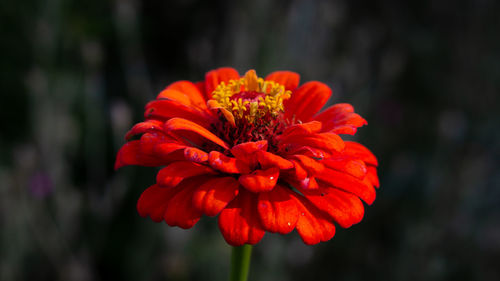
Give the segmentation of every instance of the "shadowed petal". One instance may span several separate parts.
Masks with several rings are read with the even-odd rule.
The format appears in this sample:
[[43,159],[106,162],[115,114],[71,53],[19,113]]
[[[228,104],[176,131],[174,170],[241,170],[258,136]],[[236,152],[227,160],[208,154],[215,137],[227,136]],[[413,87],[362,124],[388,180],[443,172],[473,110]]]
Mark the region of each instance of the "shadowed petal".
[[363,181],[359,179],[348,174],[343,173],[338,171],[327,168],[325,168],[324,172],[316,176],[318,179],[330,185],[354,194],[360,197],[364,201],[368,204],[371,205],[375,199],[376,195],[373,187],[369,182]]
[[162,188],[155,184],[146,189],[141,195],[137,203],[137,209],[139,214],[143,217],[150,216],[153,221],[158,222],[162,221],[167,206],[170,199],[177,191],[177,189],[169,188]]
[[321,161],[324,165],[330,168],[347,173],[360,179],[364,178],[367,172],[367,168],[365,164],[362,160],[349,158],[345,157],[337,158],[332,158]]
[[187,161],[178,161],[180,162],[175,162],[160,170],[157,175],[157,182],[160,186],[165,187],[173,187],[178,185],[182,181],[187,178],[207,174],[216,174],[216,172],[210,167],[202,165]]
[[[187,97],[189,101],[189,105],[196,107],[201,110],[205,110],[207,109],[205,97],[195,84],[189,81],[178,81],[169,85],[165,90],[174,90],[183,93]],[[162,94],[160,92],[158,99]]]
[[322,131],[331,131],[338,134],[356,134],[357,128],[367,124],[366,120],[359,115],[354,112],[354,108],[349,104],[343,103],[341,104],[336,104],[330,107],[313,118],[315,120],[319,121],[323,123],[323,127]]
[[358,158],[369,164],[376,166],[378,165],[378,162],[376,158],[370,150],[364,146],[358,143],[350,141],[346,141],[345,144],[345,148],[343,152],[345,154],[351,156],[355,158]]
[[306,198],[314,204],[319,209],[327,213],[341,226],[345,228],[349,227],[361,221],[364,214],[364,207],[362,202],[356,195],[334,188],[320,187],[319,189],[313,190],[301,190]]
[[186,160],[191,161],[198,163],[206,163],[208,160],[208,153],[205,152],[205,151],[192,147],[186,147],[184,150],[184,155],[186,159]]
[[290,99],[284,101],[285,111],[285,117],[291,120],[293,119],[302,121],[303,122],[308,122],[326,103],[331,95],[332,91],[326,84],[316,81],[312,81],[304,84],[294,91]]
[[115,170],[128,165],[156,166],[161,166],[166,164],[170,161],[168,159],[156,156],[158,155],[147,154],[142,151],[141,142],[140,140],[134,140],[136,141],[131,141],[124,144],[119,151],[114,166]]
[[209,180],[205,183],[200,186],[194,193],[193,198],[193,204],[198,210],[202,211],[205,215],[210,216],[216,216],[229,202],[235,198],[238,193],[239,189],[239,182],[235,179],[231,177],[225,177],[221,178],[214,178]]
[[149,118],[165,120],[165,121],[171,118],[177,117],[189,120],[195,122],[204,126],[208,126],[213,121],[213,117],[208,112],[202,111],[197,110],[192,107],[187,106],[177,101],[173,100],[168,100],[157,100],[149,102],[146,106],[146,109],[144,115],[145,118]]
[[222,172],[229,173],[240,174],[245,173],[249,173],[250,171],[248,164],[241,161],[235,158],[227,156],[217,151],[211,151],[209,154],[209,163],[211,167]]
[[258,213],[256,209],[257,207],[257,194],[254,194],[243,189],[241,189],[237,197],[225,208],[220,213],[218,222],[220,230],[227,243],[233,246],[241,246],[245,244],[256,244],[261,240],[265,233],[260,222]]
[[165,129],[168,131],[177,131],[179,130],[192,132],[206,139],[211,141],[216,144],[217,144],[226,149],[229,149],[229,145],[211,132],[203,127],[195,123],[185,119],[179,118],[172,118],[165,123]]
[[228,67],[223,67],[208,72],[205,76],[206,100],[210,100],[212,98],[212,94],[216,87],[222,82],[226,83],[230,80],[235,80],[240,78],[239,74],[234,68]]
[[266,231],[276,233],[286,234],[292,231],[295,227],[299,216],[296,201],[292,199],[289,193],[285,191],[286,187],[278,185],[271,191],[259,193],[258,202],[258,210],[262,225]]
[[199,185],[206,181],[206,179],[193,179],[182,183],[176,189],[179,191],[173,195],[169,201],[164,215],[164,219],[167,224],[171,226],[178,226],[184,229],[188,229],[195,225],[200,218],[203,213],[192,206],[192,201],[193,193]]
[[265,151],[259,150],[261,151],[257,151],[257,159],[259,163],[264,169],[272,167],[277,167],[280,169],[290,169],[294,167],[293,163],[290,161],[275,154]]
[[295,201],[299,212],[299,217],[296,226],[298,232],[305,244],[312,245],[330,240],[335,234],[335,226],[325,215],[303,197],[295,192],[289,191],[290,194]]
[[163,132],[163,126],[164,122],[162,121],[156,120],[150,119],[152,120],[147,120],[143,122],[141,122],[133,126],[131,130],[128,131],[125,137],[126,140],[130,140],[133,136],[140,135],[145,133],[154,131],[155,132]]
[[239,178],[239,182],[248,190],[254,192],[263,192],[272,190],[275,186],[278,180],[279,176],[279,169],[274,167],[264,170],[257,170],[249,174],[241,175]]
[[295,90],[298,86],[299,85],[300,77],[297,73],[289,71],[275,71],[266,76],[265,80],[269,81],[273,81],[278,83],[284,86],[285,90],[289,90],[291,91]]

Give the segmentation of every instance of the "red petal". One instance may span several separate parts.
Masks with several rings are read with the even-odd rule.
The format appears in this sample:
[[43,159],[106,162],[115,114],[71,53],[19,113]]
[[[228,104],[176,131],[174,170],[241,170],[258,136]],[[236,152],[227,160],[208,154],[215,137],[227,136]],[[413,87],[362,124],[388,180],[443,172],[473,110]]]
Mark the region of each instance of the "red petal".
[[300,163],[303,168],[308,172],[308,175],[315,175],[322,172],[324,170],[324,166],[321,162],[314,159],[310,157],[303,155],[293,155],[293,158],[297,159]]
[[194,193],[193,200],[193,204],[197,209],[201,211],[206,215],[211,216],[215,216],[232,200],[237,196],[239,189],[239,182],[235,179],[231,177],[225,177],[221,178],[215,178],[208,181],[199,187]]
[[176,117],[183,118],[208,127],[214,118],[207,112],[200,111],[182,104],[180,102],[172,100],[155,100],[150,102],[146,106],[145,115],[144,113],[145,118],[149,119],[149,118],[165,120]]
[[195,123],[185,119],[179,118],[172,118],[165,123],[165,129],[168,131],[175,131],[179,130],[191,132],[196,134],[200,136],[217,144],[226,149],[229,149],[229,145],[208,130],[201,126]]
[[349,227],[361,221],[364,214],[364,208],[363,204],[358,197],[350,193],[339,190],[340,189],[320,187],[318,190],[302,190],[302,191],[306,198],[312,202],[317,208],[327,213],[341,226],[345,228]]
[[189,180],[183,183],[175,189],[180,190],[174,195],[170,199],[164,215],[164,219],[167,224],[171,226],[178,226],[184,229],[190,228],[195,225],[202,215],[201,211],[200,211],[193,207],[192,201],[193,193],[199,185],[207,179],[192,179],[194,180]]
[[295,200],[292,199],[289,193],[284,189],[288,188],[278,185],[272,191],[259,193],[258,202],[258,210],[262,225],[266,231],[276,233],[286,234],[291,232],[295,228],[299,215]]
[[153,221],[158,222],[162,221],[167,206],[170,199],[177,191],[177,189],[171,188],[162,188],[155,184],[146,189],[141,195],[137,203],[137,209],[139,214],[143,217],[150,216]]
[[317,148],[329,153],[333,153],[341,151],[344,149],[344,142],[337,134],[331,133],[319,133],[321,134],[305,135],[299,135],[287,138],[287,140],[280,143],[285,144],[292,144],[298,146],[304,146],[313,148]]
[[356,132],[357,128],[367,124],[366,120],[359,115],[354,112],[354,108],[349,104],[336,104],[327,109],[315,117],[313,119],[323,123],[323,127],[322,131],[331,131],[338,134],[342,133],[353,134]]
[[372,185],[364,181],[362,181],[350,175],[327,168],[326,167],[324,173],[317,175],[317,178],[332,186],[336,187],[354,194],[360,197],[364,201],[368,204],[371,205],[375,199],[376,195],[375,190]]
[[299,214],[299,218],[297,222],[296,228],[298,232],[305,244],[312,245],[330,240],[335,234],[335,227],[323,213],[297,193],[290,191],[292,198],[296,201]]
[[255,166],[257,162],[257,155],[254,153],[260,150],[266,151],[268,147],[268,144],[266,140],[262,140],[264,141],[249,142],[243,143],[236,145],[231,148],[231,153],[238,159],[247,163],[251,166]]
[[151,119],[137,124],[133,126],[131,130],[128,131],[125,137],[126,141],[132,138],[133,136],[143,134],[149,132],[163,132],[163,127],[164,121],[154,120]]
[[325,84],[315,81],[305,83],[294,92],[289,100],[284,101],[285,111],[285,117],[291,120],[293,119],[302,121],[303,122],[308,122],[314,114],[315,114],[325,105],[332,93],[331,89]]
[[237,197],[225,208],[220,212],[218,223],[222,234],[227,243],[233,246],[241,246],[245,244],[256,244],[261,240],[265,233],[258,218],[259,216],[257,210],[257,194],[253,194],[242,189],[241,190]]
[[279,169],[274,167],[264,170],[257,170],[249,174],[242,175],[239,177],[239,181],[244,187],[250,191],[255,192],[263,192],[272,190],[275,186],[278,180],[279,176]]
[[175,143],[163,143],[156,145],[154,148],[153,153],[159,157],[168,157],[172,154],[171,153],[187,148],[185,147],[187,146],[179,144]]
[[250,169],[247,164],[235,158],[226,156],[221,153],[217,151],[211,151],[209,154],[209,163],[211,167],[225,173],[233,173],[238,174],[245,173],[249,173]]
[[365,164],[362,160],[357,159],[341,158],[332,158],[323,161],[324,165],[330,168],[347,173],[360,179],[364,178],[367,172],[367,168]]
[[186,147],[184,150],[184,155],[186,159],[186,160],[198,163],[206,163],[208,160],[208,153],[205,152],[205,151],[192,147]]
[[257,152],[257,157],[258,161],[260,164],[264,169],[272,167],[277,167],[280,169],[290,169],[294,167],[293,163],[290,161],[272,153],[265,151],[261,151],[263,150]]
[[306,178],[307,176],[307,172],[302,165],[298,160],[294,160],[292,159],[291,161],[294,165],[294,169],[292,174],[294,179],[302,180]]
[[288,90],[292,91],[296,89],[299,84],[300,78],[299,74],[289,71],[275,71],[277,72],[270,73],[265,79],[265,80],[270,81],[274,81],[284,86],[286,90]]
[[141,142],[140,140],[136,140],[125,143],[121,148],[117,154],[117,156],[114,169],[118,169],[124,166],[129,165],[154,166],[162,166],[170,162],[166,159],[161,157],[157,157],[156,155],[146,154],[142,151]]
[[240,78],[239,73],[233,68],[227,67],[223,67],[208,72],[205,77],[206,96],[206,100],[211,99],[213,92],[218,85],[222,82],[226,82],[226,83],[230,80],[236,80]]
[[377,171],[376,167],[369,165],[367,167],[367,174],[366,176],[369,182],[373,185],[378,188],[380,186],[379,179],[377,175]]
[[346,141],[345,144],[345,148],[343,152],[343,154],[354,157],[354,158],[358,158],[369,164],[376,166],[378,166],[378,162],[376,158],[370,150],[362,145],[358,143],[350,141]]
[[284,132],[278,137],[280,141],[284,141],[285,142],[287,138],[298,135],[307,135],[314,134],[320,132],[322,126],[321,122],[315,121],[310,121],[310,122],[299,124],[295,124],[291,126],[284,130]]
[[205,98],[203,94],[197,87],[195,84],[189,81],[178,81],[173,83],[166,88],[169,90],[175,90],[180,92],[187,96],[189,100],[189,104],[202,110],[206,110],[207,109],[206,102]]
[[165,187],[173,187],[178,185],[182,181],[187,178],[205,174],[217,174],[212,168],[202,165],[197,164],[192,162],[184,161],[178,161],[180,162],[175,162],[160,170],[157,175],[157,182],[160,186]]

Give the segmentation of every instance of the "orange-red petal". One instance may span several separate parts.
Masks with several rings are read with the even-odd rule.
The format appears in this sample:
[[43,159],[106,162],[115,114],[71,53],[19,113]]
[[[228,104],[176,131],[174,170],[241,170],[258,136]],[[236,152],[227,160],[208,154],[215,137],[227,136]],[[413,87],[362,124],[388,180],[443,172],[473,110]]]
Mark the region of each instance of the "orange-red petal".
[[214,134],[205,128],[191,121],[181,118],[172,118],[166,122],[164,126],[167,131],[186,131],[191,132],[200,136],[217,144],[226,149],[229,149],[229,145]]
[[296,202],[291,198],[290,194],[286,191],[287,187],[277,185],[272,191],[259,193],[257,207],[262,225],[265,230],[270,232],[284,234],[290,233],[295,228],[299,215]]
[[286,90],[290,90],[291,91],[295,90],[298,86],[299,84],[300,78],[299,74],[296,73],[291,71],[275,71],[266,76],[265,80],[269,81],[273,81],[278,83],[284,86]]
[[232,157],[229,157],[217,151],[211,151],[209,154],[209,158],[208,160],[211,167],[222,172],[229,173],[239,174],[244,173],[249,173],[250,169],[247,163],[242,162],[242,161]]
[[326,84],[316,81],[312,81],[304,84],[294,91],[290,99],[284,101],[285,111],[285,117],[291,120],[293,119],[297,121],[308,122],[326,103],[331,95],[332,91]]
[[233,246],[241,246],[245,244],[256,244],[261,240],[265,233],[264,229],[262,227],[257,210],[257,194],[254,194],[243,189],[241,189],[237,197],[225,208],[220,213],[218,221],[219,227],[222,234],[227,243]]
[[213,121],[213,117],[209,113],[208,111],[200,111],[174,100],[168,100],[156,100],[149,102],[146,106],[144,117],[148,119],[149,118],[167,120],[171,118],[177,117],[189,120],[197,123],[204,126],[208,126]]
[[275,154],[266,151],[260,150],[261,151],[257,151],[257,159],[260,165],[265,169],[272,167],[277,167],[280,169],[290,169],[294,167],[293,163],[290,161]]
[[150,216],[153,221],[158,222],[162,221],[163,219],[166,208],[171,197],[176,193],[177,189],[169,188],[162,188],[155,184],[146,189],[141,195],[137,203],[137,208],[139,215],[143,217]]
[[350,193],[334,188],[321,187],[316,190],[301,190],[306,198],[319,209],[327,213],[342,227],[346,228],[361,221],[364,214],[364,208],[363,204],[358,197]]
[[300,147],[302,146],[306,147],[317,148],[322,150],[330,154],[338,152],[343,150],[345,145],[343,140],[336,134],[332,133],[318,133],[320,134],[302,135],[298,135],[287,138],[286,141],[280,142],[285,145],[290,144]]
[[306,135],[313,134],[317,133],[321,131],[322,126],[321,122],[317,121],[310,121],[310,122],[298,124],[295,124],[285,129],[284,132],[277,138],[281,141],[286,142],[287,138],[288,138],[299,135]]
[[367,124],[367,121],[358,114],[354,113],[354,108],[349,104],[344,103],[340,104],[336,104],[330,107],[312,119],[319,121],[323,123],[323,127],[322,131],[331,131],[338,134],[349,134],[353,135],[357,130],[357,128]]
[[182,181],[187,178],[207,174],[216,174],[216,172],[210,167],[202,165],[187,161],[179,161],[175,162],[160,170],[157,175],[157,182],[159,186],[166,187],[173,187],[178,185]]
[[364,178],[367,172],[367,168],[365,164],[362,160],[349,158],[336,158],[332,157],[321,162],[326,166],[333,169],[347,173],[360,179]]
[[380,185],[376,167],[372,166],[373,165],[368,165],[367,168],[367,172],[366,176],[369,182],[373,185],[378,188]]
[[239,178],[239,182],[248,190],[254,192],[264,192],[272,190],[275,186],[278,180],[279,176],[279,169],[275,167],[264,170],[257,170],[249,174],[241,175]]
[[206,180],[204,179],[194,179],[181,183],[176,189],[179,191],[171,197],[169,201],[164,215],[164,219],[167,224],[171,226],[178,226],[184,229],[190,228],[195,225],[200,218],[203,213],[192,206],[192,199],[193,193],[196,189],[200,185]]
[[152,120],[147,120],[143,122],[138,123],[133,126],[131,130],[128,131],[125,137],[126,141],[130,139],[134,136],[142,134],[149,132],[163,132],[163,126],[164,122],[159,120],[155,120],[151,119]]
[[377,158],[375,156],[369,149],[362,145],[356,142],[349,141],[345,141],[345,150],[344,148],[343,154],[344,154],[363,160],[365,163],[377,166],[378,164]]
[[143,153],[140,140],[136,140],[125,143],[120,149],[117,155],[114,167],[116,170],[124,166],[131,165],[154,166],[161,166],[167,164],[169,160],[155,155]]
[[320,211],[311,203],[299,194],[289,191],[295,201],[299,212],[299,217],[296,226],[298,232],[305,244],[312,245],[330,240],[335,234],[335,227],[328,217]]
[[214,178],[209,180],[205,183],[200,186],[194,193],[193,198],[193,204],[198,210],[202,211],[205,215],[210,216],[215,216],[231,201],[237,196],[239,189],[239,182],[235,179],[231,177],[223,177],[221,178]]
[[256,165],[258,161],[257,156],[257,151],[266,151],[268,147],[268,142],[265,140],[261,141],[243,143],[236,145],[231,148],[231,152],[235,157],[237,159],[242,161],[246,163],[253,169]]
[[226,83],[230,80],[236,80],[240,77],[238,72],[234,68],[228,67],[223,67],[208,72],[205,76],[205,86],[206,100],[210,100],[212,98],[212,94],[216,87],[222,82]]
[[330,185],[354,194],[359,197],[368,204],[371,205],[375,199],[376,195],[375,190],[372,185],[348,174],[343,173],[329,168],[325,168],[325,171],[317,176],[318,179]]
[[186,160],[198,163],[206,163],[208,160],[208,153],[207,153],[204,151],[197,148],[191,147],[186,147],[184,150],[184,155],[186,159]]
[[[195,84],[189,81],[178,81],[169,85],[166,89],[169,90],[174,90],[182,93],[187,97],[189,101],[189,105],[193,106],[201,110],[205,110],[207,109],[205,97]],[[160,93],[159,98],[162,93]]]

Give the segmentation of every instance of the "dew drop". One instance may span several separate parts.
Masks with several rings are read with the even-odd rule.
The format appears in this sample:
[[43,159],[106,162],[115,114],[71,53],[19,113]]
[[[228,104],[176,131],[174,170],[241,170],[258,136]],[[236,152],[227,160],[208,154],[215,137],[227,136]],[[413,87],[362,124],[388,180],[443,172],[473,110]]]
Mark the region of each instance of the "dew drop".
[[305,215],[303,211],[301,214],[301,216],[304,216]]
[[291,226],[291,223],[289,221],[287,224],[289,225],[287,226]]
[[274,180],[274,176],[270,176],[269,178],[270,180]]

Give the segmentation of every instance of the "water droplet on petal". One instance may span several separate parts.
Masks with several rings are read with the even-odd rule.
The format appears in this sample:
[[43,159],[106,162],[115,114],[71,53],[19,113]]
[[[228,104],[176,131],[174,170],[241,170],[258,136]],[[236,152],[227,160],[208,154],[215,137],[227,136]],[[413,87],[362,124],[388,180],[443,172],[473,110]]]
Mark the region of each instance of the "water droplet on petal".
[[301,214],[301,216],[304,216],[305,215],[303,211]]

